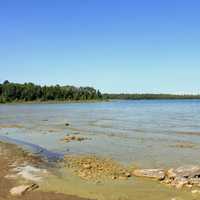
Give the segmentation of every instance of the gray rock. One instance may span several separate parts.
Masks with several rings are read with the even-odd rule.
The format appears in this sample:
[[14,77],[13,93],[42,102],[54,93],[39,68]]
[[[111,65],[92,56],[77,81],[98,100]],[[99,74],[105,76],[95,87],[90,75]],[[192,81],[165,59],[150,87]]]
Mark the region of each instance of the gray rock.
[[176,169],[169,169],[166,174],[168,179],[171,180],[171,185],[177,187],[175,188],[180,189],[184,186],[187,186],[191,188],[194,185],[199,185],[200,183],[200,166],[193,165],[189,165],[187,166],[182,166]]
[[172,169],[168,170],[167,175],[170,178],[182,177],[183,178],[200,178],[200,166],[192,165],[188,165],[190,166],[182,166],[176,169]]
[[152,178],[159,180],[161,180],[165,179],[165,171],[162,169],[137,169],[133,171],[133,175],[141,177],[145,177]]

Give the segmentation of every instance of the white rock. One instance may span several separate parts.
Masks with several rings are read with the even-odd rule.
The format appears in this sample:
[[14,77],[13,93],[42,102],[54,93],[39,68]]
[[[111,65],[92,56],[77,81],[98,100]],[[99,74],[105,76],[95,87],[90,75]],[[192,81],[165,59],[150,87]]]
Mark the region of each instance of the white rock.
[[26,193],[26,192],[31,191],[38,188],[39,186],[35,184],[31,184],[33,185],[22,185],[15,187],[10,190],[10,194],[13,196],[20,196]]

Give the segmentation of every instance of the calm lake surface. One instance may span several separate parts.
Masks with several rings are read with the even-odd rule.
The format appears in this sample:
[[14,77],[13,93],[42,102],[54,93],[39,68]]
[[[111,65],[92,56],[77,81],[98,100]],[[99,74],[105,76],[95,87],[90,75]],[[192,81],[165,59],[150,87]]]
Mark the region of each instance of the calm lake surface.
[[[117,101],[92,103],[45,104],[20,104],[0,105],[0,135],[39,145],[51,151],[63,154],[94,154],[106,157],[111,157],[125,164],[133,164],[139,167],[165,167],[178,166],[184,164],[200,164],[200,100],[129,100],[121,100]],[[66,134],[79,134],[88,138],[88,139],[81,142],[76,142],[64,143],[60,141]],[[64,125],[69,122],[69,126]]]

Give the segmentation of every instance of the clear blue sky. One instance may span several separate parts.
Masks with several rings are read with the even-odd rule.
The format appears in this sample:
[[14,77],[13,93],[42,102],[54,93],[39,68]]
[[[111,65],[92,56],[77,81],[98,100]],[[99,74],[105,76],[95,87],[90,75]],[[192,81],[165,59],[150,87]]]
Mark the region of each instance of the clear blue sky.
[[16,82],[33,82],[39,84],[69,84],[79,86],[92,86],[99,89],[104,92],[151,92],[174,93],[200,93],[200,0],[0,0],[0,79],[1,83],[5,79]]

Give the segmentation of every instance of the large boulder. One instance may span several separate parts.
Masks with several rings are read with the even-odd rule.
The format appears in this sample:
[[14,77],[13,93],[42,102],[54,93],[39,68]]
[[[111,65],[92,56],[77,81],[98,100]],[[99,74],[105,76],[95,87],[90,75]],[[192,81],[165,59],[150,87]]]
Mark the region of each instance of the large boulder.
[[161,180],[165,179],[165,171],[162,169],[137,169],[133,171],[133,175],[141,177],[145,177],[152,178],[159,180]]

